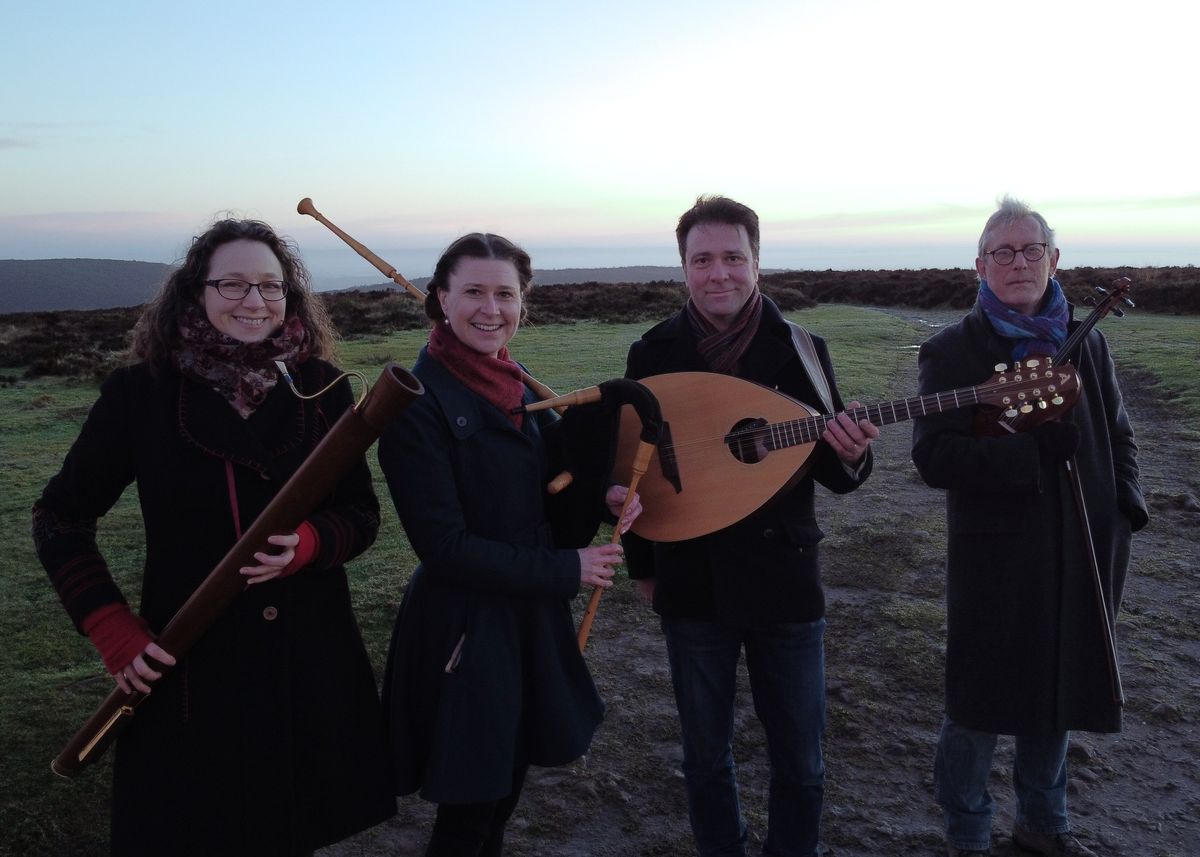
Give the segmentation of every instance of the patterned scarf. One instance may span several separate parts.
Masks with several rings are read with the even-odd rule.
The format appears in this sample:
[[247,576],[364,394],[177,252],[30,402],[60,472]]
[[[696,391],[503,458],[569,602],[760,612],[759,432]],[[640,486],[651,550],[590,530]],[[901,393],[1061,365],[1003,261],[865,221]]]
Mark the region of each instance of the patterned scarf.
[[1064,294],[1058,281],[1052,278],[1049,282],[1049,299],[1036,316],[1029,316],[1011,308],[1002,302],[989,287],[986,280],[981,280],[978,299],[986,315],[996,332],[1006,338],[1015,340],[1012,350],[1013,360],[1021,360],[1031,354],[1054,355],[1065,341],[1070,313]]
[[523,425],[523,414],[512,414],[510,410],[522,404],[525,390],[521,368],[510,358],[507,346],[501,347],[496,357],[487,356],[465,345],[456,337],[448,324],[436,322],[430,335],[428,353],[440,363],[466,387],[496,407],[510,419],[519,430]]
[[722,374],[736,374],[739,363],[757,332],[762,315],[763,299],[762,292],[756,289],[732,321],[727,329],[720,331],[706,318],[701,314],[690,297],[685,307],[688,323],[697,339],[697,347],[699,354],[711,371]]
[[208,386],[226,399],[243,419],[248,418],[262,403],[278,381],[279,373],[273,361],[280,360],[292,367],[305,361],[311,353],[311,338],[298,315],[287,318],[280,330],[260,342],[245,343],[224,334],[213,328],[200,304],[189,304],[183,311],[179,324],[180,344],[172,356],[174,364],[181,373]]

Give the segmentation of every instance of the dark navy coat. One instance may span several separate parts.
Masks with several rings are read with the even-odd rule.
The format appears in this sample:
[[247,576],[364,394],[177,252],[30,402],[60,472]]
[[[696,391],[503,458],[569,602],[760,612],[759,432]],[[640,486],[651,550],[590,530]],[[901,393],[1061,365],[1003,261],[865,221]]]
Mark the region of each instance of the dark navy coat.
[[378,456],[404,529],[420,561],[404,594],[390,648],[384,691],[399,795],[419,790],[424,798],[441,803],[472,803],[496,800],[510,793],[514,769],[525,764],[562,765],[585,753],[604,709],[578,647],[569,602],[580,589],[580,561],[575,549],[557,547],[546,510],[550,472],[543,429],[554,417],[527,415],[521,431],[498,409],[467,389],[423,349],[413,371],[427,390],[384,434]]
[[[915,419],[912,456],[920,474],[930,486],[946,489],[948,530],[946,696],[947,713],[959,726],[999,734],[1042,734],[1076,730],[1109,732],[1119,730],[1121,708],[1112,698],[1101,622],[1114,629],[1128,567],[1131,531],[1144,527],[1149,517],[1138,479],[1137,450],[1105,339],[1098,330],[1090,331],[1074,360],[1083,386],[1080,401],[1061,419],[1076,424],[1082,437],[1076,457],[1098,561],[1104,606],[1097,604],[1094,577],[1082,553],[1081,527],[1062,463],[1043,463],[1035,439],[1026,432],[999,437],[975,436],[975,407]],[[997,336],[978,303],[960,322],[941,331],[920,347],[919,392],[923,395],[979,384],[990,378],[996,364],[1012,364],[1010,340]]]

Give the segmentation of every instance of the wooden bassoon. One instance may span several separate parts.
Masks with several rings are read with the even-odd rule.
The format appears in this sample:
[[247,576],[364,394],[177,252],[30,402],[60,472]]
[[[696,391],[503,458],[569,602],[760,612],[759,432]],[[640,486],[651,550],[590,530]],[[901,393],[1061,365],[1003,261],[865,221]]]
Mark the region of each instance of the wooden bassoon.
[[[356,405],[345,412],[240,538],[171,619],[155,642],[180,661],[247,585],[240,568],[259,564],[253,554],[268,547],[268,536],[293,532],[332,492],[344,476],[390,423],[425,390],[417,377],[395,364],[386,365],[377,382]],[[126,692],[117,687],[51,763],[53,773],[72,778],[82,769],[99,758],[147,696],[137,691]],[[155,661],[155,668],[165,674],[170,668]]]

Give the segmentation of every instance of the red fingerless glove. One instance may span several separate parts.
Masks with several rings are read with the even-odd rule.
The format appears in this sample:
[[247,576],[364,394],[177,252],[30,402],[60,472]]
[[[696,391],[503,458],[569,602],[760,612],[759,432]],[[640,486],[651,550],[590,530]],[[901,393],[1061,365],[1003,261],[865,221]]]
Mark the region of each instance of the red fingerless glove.
[[319,534],[309,521],[305,521],[297,528],[296,533],[299,537],[299,543],[295,546],[293,560],[281,570],[280,577],[287,577],[312,562],[319,552],[320,544]]
[[81,627],[100,654],[107,670],[114,675],[130,664],[137,655],[142,653],[148,644],[154,640],[144,619],[134,614],[126,603],[112,603],[96,609],[84,618]]

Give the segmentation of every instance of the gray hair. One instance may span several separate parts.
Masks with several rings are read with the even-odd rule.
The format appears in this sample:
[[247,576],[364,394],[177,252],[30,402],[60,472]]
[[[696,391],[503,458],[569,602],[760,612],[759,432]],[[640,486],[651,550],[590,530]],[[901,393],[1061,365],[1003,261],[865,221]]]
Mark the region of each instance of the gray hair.
[[1047,245],[1047,255],[1052,254],[1056,248],[1054,229],[1050,228],[1044,217],[1022,201],[1006,194],[1000,201],[997,209],[987,221],[979,238],[977,255],[980,259],[984,258],[985,249],[991,233],[998,228],[1012,225],[1028,217],[1032,217],[1039,225]]

